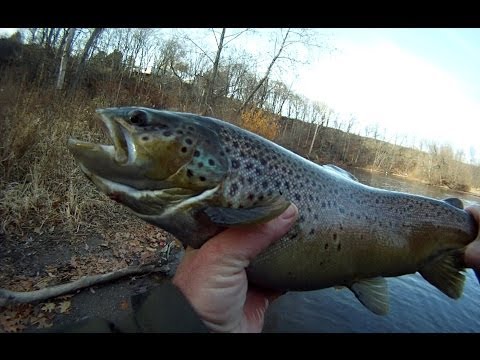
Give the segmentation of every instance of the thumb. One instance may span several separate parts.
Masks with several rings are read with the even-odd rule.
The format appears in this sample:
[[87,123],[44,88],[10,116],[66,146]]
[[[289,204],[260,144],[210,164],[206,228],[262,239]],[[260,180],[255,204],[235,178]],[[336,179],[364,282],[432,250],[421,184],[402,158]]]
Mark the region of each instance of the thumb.
[[289,230],[296,220],[298,213],[297,207],[292,203],[282,214],[266,223],[240,228],[231,228],[224,231],[208,241],[204,246],[215,247],[214,253],[218,254],[223,257],[227,256],[233,258],[247,262],[246,266],[256,256],[276,240],[280,239]]
[[[475,240],[467,246],[465,253],[465,261],[467,266],[476,269],[480,269],[480,233]],[[470,213],[477,223],[480,224],[480,205],[472,205],[464,209]]]

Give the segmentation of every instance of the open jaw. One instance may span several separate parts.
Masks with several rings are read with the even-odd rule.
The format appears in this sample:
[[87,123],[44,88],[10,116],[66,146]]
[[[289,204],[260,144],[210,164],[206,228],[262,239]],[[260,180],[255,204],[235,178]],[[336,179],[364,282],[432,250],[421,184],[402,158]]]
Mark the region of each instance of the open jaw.
[[135,144],[132,139],[131,133],[135,131],[133,127],[122,119],[113,119],[102,110],[97,110],[97,112],[100,116],[103,126],[113,143],[115,161],[121,164],[132,163],[135,161],[136,153],[136,149]]

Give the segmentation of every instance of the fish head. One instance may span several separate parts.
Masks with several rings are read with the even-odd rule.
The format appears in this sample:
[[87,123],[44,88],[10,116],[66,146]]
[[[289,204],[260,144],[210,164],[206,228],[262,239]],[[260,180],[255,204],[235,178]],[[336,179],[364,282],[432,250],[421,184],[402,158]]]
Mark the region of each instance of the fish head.
[[200,118],[193,115],[138,107],[122,107],[96,110],[114,145],[96,144],[69,138],[68,147],[85,174],[98,188],[113,199],[129,207],[139,215],[159,214],[167,208],[217,187],[228,172],[228,160],[218,154],[220,148],[218,135],[202,122]]

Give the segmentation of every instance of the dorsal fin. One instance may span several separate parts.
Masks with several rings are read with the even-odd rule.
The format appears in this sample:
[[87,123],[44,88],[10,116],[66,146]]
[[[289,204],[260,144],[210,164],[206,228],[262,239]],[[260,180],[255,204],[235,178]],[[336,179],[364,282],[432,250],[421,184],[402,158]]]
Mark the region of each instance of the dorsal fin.
[[463,203],[460,199],[452,197],[453,198],[449,198],[443,199],[443,200],[451,205],[460,209],[464,209],[464,207]]
[[358,182],[360,181],[354,176],[354,175],[347,171],[335,165],[331,164],[325,164],[327,165],[322,165],[322,168],[329,171],[348,179]]

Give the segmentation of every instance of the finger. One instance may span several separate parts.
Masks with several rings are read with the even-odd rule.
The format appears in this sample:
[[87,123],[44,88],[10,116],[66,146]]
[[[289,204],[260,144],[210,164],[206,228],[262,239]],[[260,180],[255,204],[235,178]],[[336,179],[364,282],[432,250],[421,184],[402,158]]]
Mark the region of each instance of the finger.
[[[465,262],[467,266],[474,269],[478,279],[480,280],[480,233],[476,240],[469,244],[466,249],[465,254]],[[480,205],[472,205],[464,209],[471,214],[478,224],[480,224]]]
[[[281,238],[289,230],[296,220],[298,213],[297,207],[292,203],[283,213],[276,218],[266,223],[242,228],[234,228],[228,229],[209,240],[204,246],[210,248],[211,253],[222,257],[226,256],[248,261],[252,259],[273,242]],[[211,249],[213,246],[216,249]]]
[[471,214],[477,223],[478,224],[480,224],[480,205],[471,205],[465,208],[465,210]]

